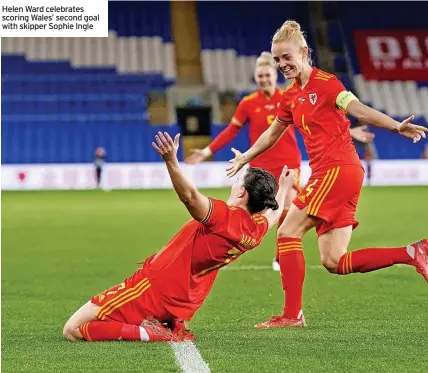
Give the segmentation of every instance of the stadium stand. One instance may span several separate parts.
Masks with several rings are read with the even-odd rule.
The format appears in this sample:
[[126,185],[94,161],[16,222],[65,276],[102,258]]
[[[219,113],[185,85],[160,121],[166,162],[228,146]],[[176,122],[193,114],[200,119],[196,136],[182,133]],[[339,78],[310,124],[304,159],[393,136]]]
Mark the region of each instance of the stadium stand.
[[[108,149],[109,161],[120,162],[157,161],[157,157],[150,146],[142,143],[160,128],[167,128],[172,132],[178,132],[178,126],[154,127],[149,124],[147,94],[153,91],[163,91],[175,82],[176,76],[169,2],[109,2],[109,38],[2,38],[2,151],[3,163],[36,163],[91,162],[94,147],[101,145]],[[197,2],[200,35],[201,55],[205,83],[216,87],[221,91],[234,90],[238,98],[255,88],[253,81],[253,70],[256,57],[261,51],[269,48],[269,42],[273,32],[287,18],[296,18],[307,31],[311,45],[311,24],[307,2],[296,3],[285,9],[282,2],[247,2],[244,7],[240,2],[223,2],[221,7],[212,2]],[[418,123],[425,124],[428,117],[428,83],[409,81],[366,81],[361,73],[354,45],[353,32],[358,29],[386,29],[392,26],[390,18],[375,16],[383,11],[383,5],[367,2],[363,10],[351,3],[344,4],[327,2],[324,6],[324,16],[329,21],[328,32],[331,50],[335,53],[335,70],[342,73],[344,85],[355,89],[363,101],[400,119],[412,113],[416,113]],[[405,148],[401,146],[403,139],[381,130],[375,130],[379,158],[419,158],[423,144]],[[392,12],[411,12],[394,20],[394,27],[424,27],[424,17],[392,2],[389,6]],[[244,129],[231,145],[242,149],[248,146]],[[216,160],[228,160],[230,155],[228,148],[216,153]],[[224,127],[213,125],[212,136],[216,136]],[[372,17],[366,17],[367,6]],[[259,17],[261,8],[265,17]],[[349,77],[355,74],[353,82]]]
[[[382,17],[385,11],[385,4],[380,2],[373,2],[365,3],[364,7],[359,7],[357,3],[347,2],[324,2],[324,16],[329,21],[328,32],[331,50],[339,55],[335,59],[335,69],[346,69],[353,78],[353,87],[362,101],[376,109],[386,113],[400,121],[413,114],[416,116],[415,122],[422,125],[428,125],[428,76],[419,81],[409,80],[396,80],[366,79],[362,73],[355,40],[355,32],[362,30],[385,31],[416,30],[426,30],[426,19],[424,9],[428,10],[426,4],[420,4],[420,12],[415,12],[413,7],[407,6],[403,7],[400,3],[388,3],[388,14],[400,15],[395,17]],[[411,147],[406,146],[406,140],[386,131],[374,128],[373,131],[376,135],[376,144],[380,159],[420,158],[424,144],[418,143]],[[345,56],[340,54],[346,50]]]

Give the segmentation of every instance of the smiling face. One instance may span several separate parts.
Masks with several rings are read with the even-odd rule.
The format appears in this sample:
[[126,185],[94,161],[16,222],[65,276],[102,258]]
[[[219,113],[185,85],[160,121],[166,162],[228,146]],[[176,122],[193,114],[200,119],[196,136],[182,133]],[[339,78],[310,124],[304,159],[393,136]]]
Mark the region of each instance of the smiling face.
[[259,89],[265,92],[270,91],[276,87],[277,79],[277,74],[276,70],[272,67],[267,65],[261,65],[256,67],[254,76],[256,82]]
[[308,48],[306,47],[301,48],[298,44],[286,41],[280,41],[272,43],[272,52],[273,58],[275,62],[276,68],[279,69],[286,79],[290,80],[296,78],[302,71],[308,56]]

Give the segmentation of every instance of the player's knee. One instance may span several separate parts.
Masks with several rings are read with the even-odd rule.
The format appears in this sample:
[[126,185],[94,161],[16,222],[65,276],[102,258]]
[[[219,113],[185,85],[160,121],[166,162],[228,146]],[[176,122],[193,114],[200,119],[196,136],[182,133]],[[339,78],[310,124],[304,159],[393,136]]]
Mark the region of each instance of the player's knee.
[[73,334],[73,329],[66,325],[65,325],[63,329],[63,337],[68,340],[71,341],[76,341],[76,340]]
[[331,273],[336,273],[339,260],[336,260],[336,258],[330,256],[326,258],[322,258],[321,261],[322,265]]
[[74,327],[74,326],[67,323],[64,327],[63,330],[63,337],[70,341],[77,341],[81,339],[81,335],[78,329],[79,328]]
[[277,233],[277,238],[288,237],[298,238],[302,238],[305,232],[303,228],[298,226],[296,227],[290,226],[286,224],[283,224],[278,228]]

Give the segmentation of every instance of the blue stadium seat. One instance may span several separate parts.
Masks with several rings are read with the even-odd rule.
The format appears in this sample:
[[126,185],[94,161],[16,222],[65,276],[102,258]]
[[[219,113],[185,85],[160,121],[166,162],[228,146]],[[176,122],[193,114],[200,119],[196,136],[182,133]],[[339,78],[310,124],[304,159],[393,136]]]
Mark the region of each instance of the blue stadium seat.
[[331,50],[334,52],[338,53],[342,53],[344,49],[344,44],[341,33],[340,28],[337,22],[333,21],[328,24],[327,32]]

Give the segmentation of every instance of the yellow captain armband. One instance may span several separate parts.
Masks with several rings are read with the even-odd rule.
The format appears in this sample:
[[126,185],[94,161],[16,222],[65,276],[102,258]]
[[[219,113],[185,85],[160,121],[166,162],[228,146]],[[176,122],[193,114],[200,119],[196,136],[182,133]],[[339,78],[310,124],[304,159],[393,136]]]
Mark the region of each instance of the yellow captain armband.
[[358,100],[359,101],[358,99],[352,92],[348,91],[343,91],[339,93],[336,99],[336,106],[345,110],[350,102],[354,100]]

